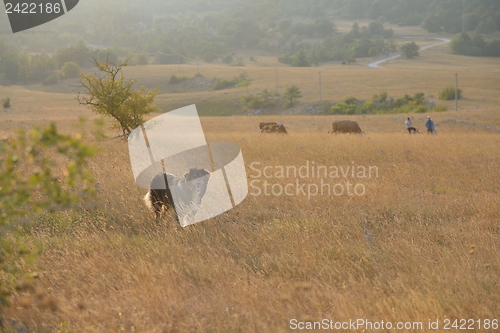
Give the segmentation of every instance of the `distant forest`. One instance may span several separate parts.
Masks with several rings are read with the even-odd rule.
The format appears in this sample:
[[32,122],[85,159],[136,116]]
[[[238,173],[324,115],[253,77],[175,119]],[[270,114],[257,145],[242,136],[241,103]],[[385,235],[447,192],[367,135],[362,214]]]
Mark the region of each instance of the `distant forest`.
[[[85,66],[92,63],[85,56],[104,58],[107,54],[112,59],[129,59],[130,64],[167,64],[199,59],[206,62],[232,58],[240,48],[266,50],[277,56],[280,62],[296,66],[309,66],[332,60],[339,60],[351,64],[357,58],[386,54],[397,49],[392,29],[386,27],[388,23],[402,25],[419,25],[430,32],[443,32],[457,35],[451,49],[453,53],[478,56],[500,56],[500,42],[489,40],[488,35],[500,30],[500,0],[252,0],[151,0],[147,1],[125,0],[84,0],[71,12],[60,18],[32,30],[45,33],[22,33],[0,38],[0,71],[12,81],[26,82],[40,79],[69,61]],[[334,21],[341,18],[356,20],[369,19],[370,23],[365,25],[355,23],[348,34],[339,34]],[[26,68],[32,65],[40,68]]]

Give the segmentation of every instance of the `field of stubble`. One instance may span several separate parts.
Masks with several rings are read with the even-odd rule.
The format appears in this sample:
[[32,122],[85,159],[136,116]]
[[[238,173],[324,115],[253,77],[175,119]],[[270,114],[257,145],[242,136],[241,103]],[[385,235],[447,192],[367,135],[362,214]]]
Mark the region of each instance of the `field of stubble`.
[[[385,90],[394,98],[423,91],[431,102],[448,107],[450,111],[431,114],[437,125],[438,135],[408,135],[404,128],[404,115],[353,116],[367,135],[326,135],[332,116],[201,117],[207,141],[230,141],[241,146],[249,183],[262,187],[265,181],[278,189],[292,183],[307,187],[327,182],[331,185],[362,184],[364,195],[316,195],[309,197],[297,191],[292,195],[258,195],[252,186],[247,198],[234,209],[218,217],[181,229],[170,215],[157,224],[140,199],[146,193],[134,184],[125,140],[96,141],[102,152],[90,163],[99,191],[97,204],[84,209],[44,215],[22,229],[27,243],[44,248],[35,264],[40,276],[31,293],[16,292],[6,314],[35,332],[290,332],[290,321],[351,320],[422,322],[425,329],[428,320],[459,319],[500,319],[500,133],[498,59],[454,56],[442,46],[424,51],[416,60],[396,59],[384,64],[384,70],[371,70],[364,66],[370,59],[361,59],[355,67],[329,63],[319,68],[278,68],[280,94],[290,84],[297,84],[304,95],[300,102],[308,108],[318,101],[318,70],[322,70],[322,99],[337,102],[351,96],[365,100]],[[126,68],[125,75],[150,89],[161,86],[156,102],[163,111],[195,103],[202,114],[212,114],[212,108],[241,107],[241,96],[276,89],[275,58],[253,54],[258,58],[241,69],[224,65],[140,66]],[[76,103],[76,80],[65,80],[54,86],[1,86],[0,96],[11,96],[13,107],[0,113],[0,139],[11,137],[14,129],[55,121],[62,132],[74,132],[73,125],[81,114],[90,118],[90,112]],[[234,78],[241,71],[247,72],[252,83],[247,88],[184,93],[170,92],[166,83],[171,75],[192,77],[199,70],[208,80],[215,77]],[[266,167],[300,167],[308,164],[329,167],[376,167],[378,174],[368,178],[347,176],[315,178],[266,176],[257,174]],[[456,113],[454,102],[437,100],[438,91],[454,83],[455,73],[459,73],[459,86],[465,91]],[[263,120],[284,122],[290,134],[286,136],[260,135],[257,124]],[[413,124],[423,132],[426,114],[415,114]],[[433,35],[417,43],[430,43]],[[87,137],[94,142],[90,128]]]
[[[15,296],[8,314],[36,332],[283,332],[290,331],[290,320],[319,321],[326,318],[341,322],[363,318],[373,321],[417,321],[427,325],[428,320],[455,318],[494,319],[500,316],[500,155],[498,134],[490,131],[461,131],[448,126],[437,135],[409,135],[399,129],[399,122],[385,117],[359,120],[368,135],[326,135],[331,117],[287,117],[284,122],[289,128],[289,136],[261,135],[256,128],[260,118],[202,118],[207,141],[231,141],[241,146],[249,179],[284,185],[297,179],[258,176],[256,168],[305,165],[309,162],[330,167],[377,166],[378,176],[364,179],[351,177],[325,178],[324,182],[364,184],[365,195],[316,195],[309,199],[302,194],[257,196],[252,188],[248,197],[234,209],[221,216],[181,229],[172,217],[167,216],[157,225],[140,200],[145,193],[134,184],[125,141],[115,140],[100,142],[101,154],[90,163],[96,179],[100,184],[98,206],[86,210],[51,214],[26,227],[25,237],[32,243],[43,245],[44,250],[36,263],[40,273],[35,293]],[[298,178],[301,184],[319,184],[320,178]],[[393,131],[377,132],[377,126],[391,123]]]

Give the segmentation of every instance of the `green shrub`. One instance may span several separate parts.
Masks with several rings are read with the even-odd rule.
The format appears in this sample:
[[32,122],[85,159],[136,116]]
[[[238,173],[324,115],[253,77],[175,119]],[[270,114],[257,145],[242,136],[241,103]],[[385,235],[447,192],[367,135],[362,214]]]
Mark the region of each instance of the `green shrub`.
[[287,64],[291,64],[292,61],[290,55],[286,54],[283,54],[278,57],[278,61],[281,63]]
[[65,62],[63,66],[62,67],[62,73],[64,78],[74,78],[78,77],[80,72],[80,68],[78,64],[74,62]]
[[288,101],[287,102],[285,106],[287,108],[289,108],[295,106],[298,102],[298,101],[302,96],[300,89],[295,85],[291,85],[293,86],[288,87],[283,95],[283,98]]
[[240,80],[240,81],[236,83],[236,87],[238,88],[247,87],[250,85],[250,81],[248,80]]
[[318,109],[324,112],[325,113],[329,112],[329,111],[333,105],[330,101],[329,101],[323,100],[318,108]]
[[432,111],[437,112],[447,111],[448,110],[446,106],[440,105],[436,106],[432,109]]
[[425,96],[423,92],[416,93],[413,97],[406,94],[402,97],[395,100],[392,98],[388,99],[388,95],[385,91],[381,93],[373,95],[372,99],[365,102],[359,100],[354,97],[350,97],[341,102],[337,103],[329,109],[329,113],[334,114],[348,115],[355,114],[373,114],[396,113],[421,113],[433,111],[442,111],[447,109],[445,107],[437,106],[438,107],[428,106],[425,102]]
[[409,42],[411,43],[406,43],[400,46],[400,50],[402,53],[402,55],[409,59],[419,56],[419,51],[418,53],[419,47],[415,42]]
[[[18,234],[18,225],[36,220],[36,214],[42,214],[50,210],[54,211],[67,209],[80,202],[84,198],[95,193],[94,183],[87,164],[88,159],[96,154],[96,148],[86,145],[82,140],[82,135],[70,136],[59,134],[55,125],[52,124],[45,129],[35,128],[29,133],[20,131],[15,139],[0,143],[0,231],[2,238],[0,249],[0,323],[4,322],[3,309],[10,304],[8,298],[15,288],[24,291],[29,291],[29,287],[23,287],[23,284],[28,285],[38,276],[30,266],[41,248],[35,249],[33,244],[27,244]],[[62,170],[54,164],[56,160],[63,160]]]
[[482,56],[482,50],[478,47],[477,42],[484,44],[484,41],[480,38],[473,41],[467,33],[461,33],[454,36],[449,44],[449,47],[454,54],[472,56]]
[[250,79],[249,81],[248,76],[246,73],[242,73],[237,77],[233,78],[232,80],[228,79],[223,79],[215,78],[213,83],[209,86],[209,90],[220,90],[228,88],[239,87],[247,87],[250,83]]
[[179,84],[187,80],[188,80],[188,78],[184,76],[177,77],[176,75],[172,75],[169,80],[169,84]]
[[43,86],[44,85],[48,85],[57,84],[58,80],[57,74],[54,72],[53,72],[46,78],[42,81]]
[[232,64],[231,62],[231,66],[237,66],[241,67],[245,66],[245,64],[243,60],[243,58],[239,57],[237,57],[235,61]]
[[128,65],[129,66],[144,65],[148,65],[148,57],[144,54],[135,55],[130,53],[129,53],[126,58],[127,59],[126,61]]
[[209,86],[209,90],[220,90],[228,88],[231,88],[236,86],[236,84],[235,80],[234,80],[215,78],[213,83]]
[[232,56],[228,54],[229,55],[227,55],[222,58],[222,62],[226,64],[231,64],[233,62],[233,58]]
[[148,65],[148,59],[146,55],[142,54],[137,57],[137,65]]
[[346,59],[346,63],[348,64],[352,64],[356,63],[356,58],[352,55],[351,55]]
[[242,96],[241,100],[245,105],[251,109],[257,109],[273,107],[275,103],[271,98],[271,93],[266,89],[259,94],[257,95],[252,95]]
[[7,109],[11,107],[11,101],[10,97],[5,97],[7,98],[2,99],[2,104],[5,110],[6,109]]
[[332,106],[329,113],[333,114],[337,114],[344,115],[355,114],[356,108],[357,106],[352,104],[348,104],[344,102],[339,102]]
[[[455,98],[455,87],[453,86],[449,86],[441,91],[440,93],[439,91],[439,99],[444,100],[454,100]],[[461,99],[462,97],[462,90],[460,89],[458,89],[457,94],[458,99]]]

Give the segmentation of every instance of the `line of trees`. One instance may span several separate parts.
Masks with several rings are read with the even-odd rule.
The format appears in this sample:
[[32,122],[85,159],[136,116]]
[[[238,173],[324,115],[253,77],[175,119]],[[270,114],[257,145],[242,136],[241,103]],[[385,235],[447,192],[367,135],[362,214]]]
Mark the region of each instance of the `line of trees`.
[[388,97],[388,93],[386,91],[374,95],[371,100],[366,101],[360,100],[354,97],[350,97],[341,102],[338,102],[329,109],[327,113],[334,114],[342,114],[346,115],[355,114],[367,114],[390,113],[422,113],[432,111],[445,111],[447,107],[439,106],[435,106],[434,103],[427,103],[425,99],[425,94],[421,92],[417,93],[413,96],[410,96],[406,94],[402,97],[396,99]]
[[61,69],[64,78],[72,77],[76,77],[81,67],[91,67],[94,58],[100,61],[108,60],[112,64],[118,63],[118,57],[112,49],[92,49],[87,46],[81,41],[69,47],[60,49],[54,55],[49,55],[45,53],[37,54],[30,53],[23,51],[18,47],[5,39],[0,39],[0,73],[3,73],[8,80],[12,82],[33,83],[43,82],[48,84],[57,82],[57,77],[54,73],[55,70]]
[[483,56],[500,57],[500,39],[496,39],[488,41],[485,41],[483,37],[478,34],[474,34],[472,37],[465,33],[461,33],[455,35],[449,45],[450,50],[455,54],[461,55],[474,56]]
[[355,22],[348,34],[327,37],[320,43],[312,45],[307,42],[295,43],[293,39],[286,53],[279,56],[278,59],[281,63],[289,64],[295,67],[306,67],[324,62],[333,60],[344,61],[348,63],[354,63],[356,58],[369,57],[373,57],[391,52],[396,50],[396,45],[394,41],[389,39],[383,39],[392,37],[393,33],[393,29],[385,29],[384,25],[378,22],[372,22],[366,27],[361,27]]

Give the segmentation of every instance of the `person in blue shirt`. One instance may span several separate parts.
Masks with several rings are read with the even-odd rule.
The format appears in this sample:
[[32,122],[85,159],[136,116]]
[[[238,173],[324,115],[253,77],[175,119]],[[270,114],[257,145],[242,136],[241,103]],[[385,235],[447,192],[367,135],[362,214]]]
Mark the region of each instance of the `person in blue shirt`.
[[434,122],[432,121],[430,116],[428,116],[428,118],[425,124],[426,128],[427,128],[427,133],[429,134],[430,132],[430,134],[434,133]]

